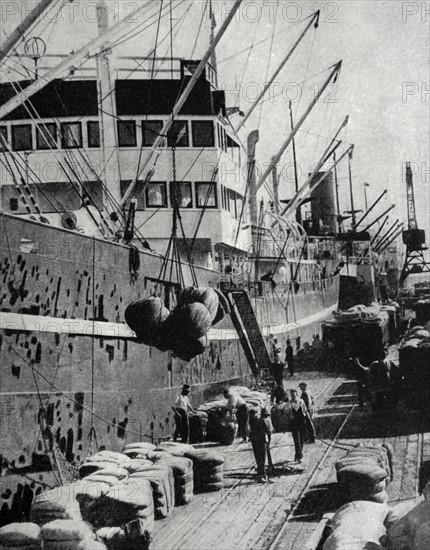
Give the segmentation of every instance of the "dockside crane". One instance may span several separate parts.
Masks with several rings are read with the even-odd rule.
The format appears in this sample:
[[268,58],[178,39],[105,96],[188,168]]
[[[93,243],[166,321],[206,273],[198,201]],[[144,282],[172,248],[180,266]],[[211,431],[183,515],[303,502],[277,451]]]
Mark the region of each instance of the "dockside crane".
[[428,249],[425,246],[425,231],[418,228],[415,205],[412,172],[410,162],[406,162],[406,180],[407,200],[408,222],[408,229],[402,232],[403,243],[406,245],[406,255],[399,282],[400,287],[410,274],[423,273],[430,272],[430,263],[425,260],[424,255],[424,251]]

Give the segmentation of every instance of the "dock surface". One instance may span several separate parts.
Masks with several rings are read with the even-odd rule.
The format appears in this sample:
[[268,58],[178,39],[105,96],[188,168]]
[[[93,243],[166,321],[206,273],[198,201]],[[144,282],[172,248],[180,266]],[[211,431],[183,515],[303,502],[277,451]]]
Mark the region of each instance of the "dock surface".
[[395,477],[387,489],[391,504],[417,496],[419,472],[422,463],[430,459],[430,431],[428,422],[416,412],[400,408],[396,413],[377,414],[371,411],[370,406],[358,407],[355,381],[339,376],[317,373],[307,373],[300,380],[286,381],[286,388],[295,387],[300,381],[305,381],[316,398],[315,417],[317,440],[315,444],[305,446],[303,464],[294,463],[294,444],[290,433],[273,435],[271,449],[276,471],[267,484],[257,482],[254,468],[255,462],[250,443],[236,441],[233,445],[213,447],[225,456],[225,487],[221,492],[196,495],[188,506],[177,507],[169,518],[156,522],[152,550],[204,550],[208,549],[231,550],[251,549],[256,550],[305,550],[307,542],[325,513],[334,511],[342,504],[337,493],[334,463],[357,443],[392,443],[395,454]]

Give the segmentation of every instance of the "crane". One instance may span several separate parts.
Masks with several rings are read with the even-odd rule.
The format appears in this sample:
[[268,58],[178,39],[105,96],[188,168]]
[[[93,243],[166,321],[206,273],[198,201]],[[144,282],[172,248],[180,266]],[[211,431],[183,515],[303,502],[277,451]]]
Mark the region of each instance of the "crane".
[[425,231],[418,228],[415,205],[413,182],[412,172],[410,162],[406,162],[406,180],[407,202],[408,224],[408,229],[402,232],[403,243],[406,245],[406,255],[399,282],[401,286],[409,274],[430,272],[430,263],[425,260],[424,255],[424,251],[428,249],[425,246]]

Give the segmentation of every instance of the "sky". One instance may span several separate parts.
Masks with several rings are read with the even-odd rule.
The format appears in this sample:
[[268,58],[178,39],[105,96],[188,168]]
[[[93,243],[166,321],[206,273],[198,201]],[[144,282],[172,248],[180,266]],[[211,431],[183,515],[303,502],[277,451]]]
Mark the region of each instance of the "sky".
[[[355,144],[352,167],[355,208],[364,208],[364,181],[367,186],[369,206],[385,188],[389,192],[375,210],[375,217],[392,204],[396,204],[392,217],[406,221],[406,190],[404,176],[404,162],[410,161],[413,169],[418,225],[430,235],[430,165],[429,154],[430,86],[429,79],[430,23],[430,1],[375,0],[304,1],[274,0],[244,0],[217,50],[219,81],[226,91],[228,106],[237,106],[246,113],[252,100],[295,42],[316,9],[321,9],[320,28],[308,32],[274,83],[261,109],[257,108],[241,131],[243,142],[251,130],[258,128],[261,135],[256,154],[261,169],[279,149],[290,131],[289,102],[291,98],[294,121],[297,122],[329,73],[329,68],[342,58],[342,68],[338,81],[327,89],[297,134],[296,141],[300,183],[304,182],[311,166],[314,165],[347,114],[350,122],[341,135],[344,145]],[[45,38],[48,54],[74,52],[98,34],[94,0],[74,0],[73,8],[66,3],[61,12],[43,18],[31,35]],[[172,22],[176,35],[173,46],[174,56],[200,58],[208,44],[210,27],[206,0],[172,0]],[[151,25],[116,48],[114,55],[147,55],[154,46],[160,0],[151,0],[145,13],[133,19],[140,23],[152,15]],[[35,6],[35,0],[1,0],[1,41],[20,22],[26,10]],[[280,198],[291,198],[294,188],[291,146],[280,162]],[[143,4],[142,0],[106,0],[112,24]],[[341,210],[350,209],[347,161],[339,166]],[[233,0],[212,0],[218,29],[233,5]],[[169,17],[160,24],[159,39],[166,37],[158,50],[163,56],[169,48]],[[164,0],[162,8],[168,16],[170,0]],[[240,120],[237,114],[230,118],[234,126]],[[130,34],[136,23],[130,21]],[[22,54],[24,50],[22,43],[18,49]]]

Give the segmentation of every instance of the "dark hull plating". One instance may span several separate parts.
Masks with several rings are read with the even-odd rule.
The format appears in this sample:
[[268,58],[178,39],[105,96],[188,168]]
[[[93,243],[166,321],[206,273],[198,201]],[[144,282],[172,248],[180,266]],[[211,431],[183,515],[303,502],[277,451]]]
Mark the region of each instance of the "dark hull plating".
[[[227,383],[245,383],[251,379],[251,371],[229,318],[210,334],[210,345],[207,351],[187,364],[166,353],[136,343],[121,331],[126,306],[133,300],[153,294],[163,258],[150,253],[141,253],[139,275],[134,283],[130,276],[128,247],[7,215],[2,215],[1,290],[1,414],[3,521],[10,519],[13,496],[24,496],[24,484],[17,489],[17,479],[29,479],[26,491],[46,484],[50,474],[42,474],[43,464],[49,464],[48,451],[54,440],[70,462],[78,463],[88,454],[89,434],[94,434],[93,443],[115,451],[121,449],[125,440],[157,440],[173,432],[171,405],[182,383],[192,383],[192,402],[197,405],[216,393]],[[338,296],[338,279],[328,279],[322,283],[302,285],[297,292],[292,292],[287,285],[278,285],[274,290],[269,283],[250,289],[257,316],[265,335],[275,334],[283,345],[288,329],[293,337],[299,334],[303,343],[319,331],[319,323],[336,307]],[[197,268],[199,286],[218,286],[219,273]],[[185,284],[191,284],[191,276],[184,266]],[[45,431],[41,433],[40,422],[43,411]],[[167,283],[158,287],[165,298]],[[25,509],[13,516],[25,517]]]

